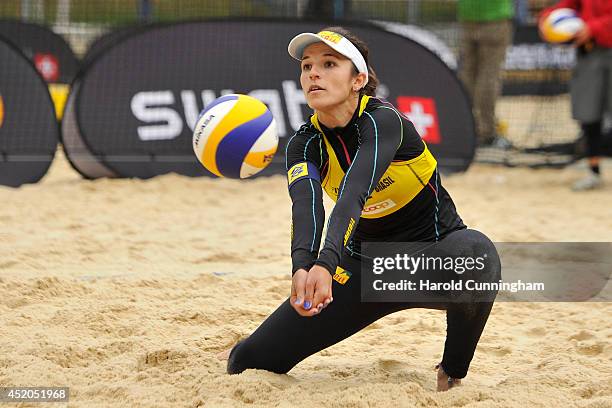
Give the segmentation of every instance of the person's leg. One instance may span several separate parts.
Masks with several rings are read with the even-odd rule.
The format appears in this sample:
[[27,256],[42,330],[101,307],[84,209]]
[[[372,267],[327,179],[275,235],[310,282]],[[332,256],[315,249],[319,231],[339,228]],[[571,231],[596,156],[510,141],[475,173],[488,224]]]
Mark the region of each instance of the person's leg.
[[480,141],[484,143],[493,141],[496,135],[496,127],[495,112],[496,102],[501,89],[501,73],[506,53],[507,47],[511,39],[512,25],[510,21],[504,20],[503,21],[483,23],[480,33],[480,39],[477,58],[479,63],[475,88],[474,104],[476,109],[479,114],[479,129]]
[[459,76],[467,91],[470,98],[473,100],[476,77],[477,59],[477,48],[474,39],[475,29],[473,28],[473,24],[463,23],[461,31]]
[[458,75],[466,90],[470,99],[472,110],[474,117],[477,140],[481,140],[480,127],[480,113],[476,99],[476,85],[478,78],[479,63],[478,56],[480,27],[478,23],[470,22],[464,22],[461,25],[460,54],[459,69]]
[[475,303],[459,303],[451,304],[447,310],[447,334],[441,366],[445,372],[451,377],[460,379],[466,376],[477,345],[484,328],[493,305],[493,302],[479,302]]
[[351,277],[343,284],[333,281],[333,302],[318,315],[311,317],[302,317],[293,309],[288,300],[284,302],[246,339],[235,345],[229,356],[227,370],[228,374],[236,374],[250,368],[262,369],[278,373],[285,373],[305,358],[338,342],[352,335],[385,315],[411,305],[384,303],[361,303],[359,264],[356,260],[347,264],[346,259],[343,264],[354,271]]
[[606,102],[607,92],[606,88],[612,85],[608,83],[610,79],[607,64],[612,65],[608,60],[612,59],[612,54],[608,55],[604,52],[597,50],[587,52],[583,50],[578,53],[577,63],[574,69],[570,85],[573,118],[580,122],[583,133],[586,139],[587,149],[586,154],[590,171],[586,177],[577,181],[572,187],[574,191],[590,190],[601,186],[602,182],[599,173],[599,157],[601,153],[602,131],[602,119]]
[[586,154],[590,171],[590,173],[584,178],[577,181],[572,187],[574,191],[579,191],[595,189],[601,187],[603,183],[600,173],[600,164],[601,146],[603,137],[602,130],[602,122],[600,121],[590,123],[583,123],[581,127],[586,140]]
[[576,181],[572,187],[573,191],[582,191],[600,188],[603,184],[602,178],[600,172],[600,164],[601,146],[603,137],[602,130],[602,122],[600,121],[590,123],[583,123],[581,127],[586,140],[586,153],[589,169],[589,174],[585,177]]
[[334,301],[318,315],[311,317],[301,317],[291,306],[288,299],[284,302],[247,338],[236,345],[232,350],[228,359],[227,370],[228,374],[236,374],[251,368],[262,369],[278,373],[286,373],[298,363],[307,357],[346,338],[372,322],[364,320],[356,320],[354,315],[348,313],[349,304],[352,304],[350,291],[334,283],[333,292]]
[[[318,315],[313,317],[300,317],[286,300],[251,336],[236,345],[229,355],[227,373],[236,374],[250,368],[263,369],[278,373],[285,373],[305,358],[350,336],[380,318],[394,312],[410,308],[425,308],[442,309],[447,308],[447,339],[441,364],[443,378],[445,374],[455,380],[465,377],[475,349],[488,317],[494,296],[480,299],[477,293],[463,299],[470,303],[441,303],[437,301],[429,303],[391,302],[366,303],[361,301],[361,273],[356,272],[343,284],[334,281],[333,293],[334,301]],[[485,270],[479,272],[479,276],[471,276],[476,281],[498,281],[500,274],[500,263],[494,246],[483,234],[473,230],[461,230],[451,234],[435,245],[439,253],[458,256],[481,256],[486,253],[488,259]],[[345,262],[348,270],[359,271],[359,261]]]
[[598,175],[600,174],[599,162],[601,154],[602,134],[602,122],[598,120],[598,122],[582,124],[582,128],[587,140],[587,156],[589,160],[589,165],[592,172]]
[[[489,292],[466,291],[462,296],[461,302],[450,302],[447,306],[447,337],[445,343],[443,356],[440,366],[444,373],[455,379],[460,379],[466,376],[478,342],[488,319],[497,291]],[[453,233],[440,242],[441,250],[449,255],[475,259],[481,257],[486,259],[483,270],[466,271],[461,277],[464,282],[469,279],[479,282],[497,282],[501,277],[501,265],[498,254],[492,242],[483,234],[475,230],[465,229]]]
[[[417,290],[413,292],[394,293],[389,295],[394,299],[404,299],[409,301],[399,305],[396,309],[407,308],[431,308],[447,310],[447,336],[437,378],[439,391],[443,391],[461,382],[457,380],[466,376],[478,342],[482,334],[497,294],[497,290],[479,291],[466,289],[461,292],[450,290]],[[412,281],[416,283],[416,287],[420,287],[424,279],[432,282],[471,281],[478,284],[497,282],[501,279],[501,263],[495,245],[483,234],[475,230],[463,229],[452,232],[436,243],[409,243],[400,236],[393,241],[406,243],[402,251],[422,260],[422,270],[415,270]],[[436,260],[440,259],[445,260],[450,258],[456,261],[456,268],[450,269],[446,266],[442,267]],[[398,282],[398,272],[393,270],[384,273],[388,282]],[[367,254],[373,256],[374,249],[369,248]],[[465,268],[459,270],[459,260]],[[371,299],[374,293],[365,293]],[[374,298],[378,298],[381,292],[377,292]],[[396,255],[385,253],[385,257]],[[368,273],[368,268],[364,268],[364,273]]]

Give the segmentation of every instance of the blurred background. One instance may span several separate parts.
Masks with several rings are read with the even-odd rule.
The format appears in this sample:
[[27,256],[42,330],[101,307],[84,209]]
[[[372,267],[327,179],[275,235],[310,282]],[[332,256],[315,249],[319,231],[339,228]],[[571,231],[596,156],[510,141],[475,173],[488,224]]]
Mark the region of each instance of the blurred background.
[[[292,18],[327,21],[369,21],[384,25],[385,29],[420,42],[439,56],[450,69],[457,73],[462,63],[460,56],[462,34],[460,0],[164,0],[3,0],[0,4],[0,18],[5,24],[17,21],[46,27],[64,39],[78,60],[75,73],[91,62],[92,50],[108,45],[103,38],[105,34],[127,32],[132,28],[153,23],[167,23],[196,20],[236,18],[258,18],[275,19]],[[497,100],[494,130],[486,143],[477,139],[474,161],[507,165],[546,166],[564,167],[585,155],[579,127],[571,118],[568,84],[575,61],[575,49],[570,45],[552,45],[543,42],[538,36],[537,17],[543,9],[554,4],[554,0],[508,0],[511,5],[511,40],[506,48],[501,71],[500,96]],[[61,118],[74,74],[58,78],[53,75],[53,60],[36,61],[38,69],[49,83],[58,118]],[[487,1],[468,1],[472,7],[486,7]],[[34,52],[26,48],[21,50],[32,59]],[[0,34],[10,38],[11,32],[3,32],[0,25]],[[610,128],[606,119],[605,130]]]

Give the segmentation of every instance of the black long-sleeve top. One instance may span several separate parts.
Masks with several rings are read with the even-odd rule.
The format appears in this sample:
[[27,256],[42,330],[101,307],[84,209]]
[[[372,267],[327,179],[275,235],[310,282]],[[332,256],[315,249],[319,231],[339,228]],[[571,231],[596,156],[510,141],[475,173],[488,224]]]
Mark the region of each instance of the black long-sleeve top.
[[[352,118],[345,127],[330,129],[321,124],[315,114],[294,135],[287,144],[286,162],[290,195],[292,200],[292,226],[291,237],[292,273],[301,268],[308,269],[315,264],[322,265],[334,275],[344,248],[363,241],[437,241],[454,230],[465,228],[447,191],[442,187],[436,161],[410,121],[386,101],[363,95]],[[323,189],[337,203],[329,217],[324,245],[319,251],[325,217],[322,198]]]

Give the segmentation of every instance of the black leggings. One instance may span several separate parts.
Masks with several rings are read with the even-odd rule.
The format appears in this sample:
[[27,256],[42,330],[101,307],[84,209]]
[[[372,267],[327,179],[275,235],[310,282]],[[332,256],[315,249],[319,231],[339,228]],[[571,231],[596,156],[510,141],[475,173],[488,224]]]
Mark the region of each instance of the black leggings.
[[[250,368],[262,369],[277,373],[286,373],[305,358],[345,339],[386,315],[409,308],[427,308],[447,310],[447,335],[441,365],[445,372],[453,378],[464,378],[467,374],[468,368],[494,302],[448,303],[367,303],[361,302],[360,281],[360,273],[354,273],[359,267],[359,262],[346,256],[341,263],[343,267],[353,273],[350,279],[343,285],[333,280],[333,302],[318,315],[311,317],[301,317],[291,306],[288,299],[284,302],[247,338],[237,344],[230,353],[227,368],[228,374],[236,374]],[[464,229],[452,233],[436,244],[454,254],[465,256],[481,254],[484,249],[489,255],[486,269],[478,273],[489,275],[485,279],[481,276],[479,280],[496,281],[500,279],[500,265],[496,250],[490,240],[479,231]]]
[[601,148],[603,136],[602,131],[602,121],[590,123],[582,123],[582,129],[584,134],[586,138],[586,153],[587,157],[597,157],[601,156]]

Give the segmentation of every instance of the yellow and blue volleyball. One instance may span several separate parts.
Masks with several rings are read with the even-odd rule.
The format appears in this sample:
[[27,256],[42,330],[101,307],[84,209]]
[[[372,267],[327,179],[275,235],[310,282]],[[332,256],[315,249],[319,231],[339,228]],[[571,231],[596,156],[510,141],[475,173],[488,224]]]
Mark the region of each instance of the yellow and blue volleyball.
[[584,26],[584,21],[579,17],[577,15],[575,10],[568,8],[561,8],[553,11],[543,19],[540,21],[539,28],[542,36],[544,40],[550,43],[564,43],[571,42],[575,36]]
[[198,159],[207,170],[220,177],[237,178],[246,178],[254,175],[264,169],[272,160],[278,146],[278,137],[276,123],[271,113],[265,104],[257,99],[247,95],[237,94],[229,94],[216,99],[201,112],[194,129],[193,140],[193,149]]

